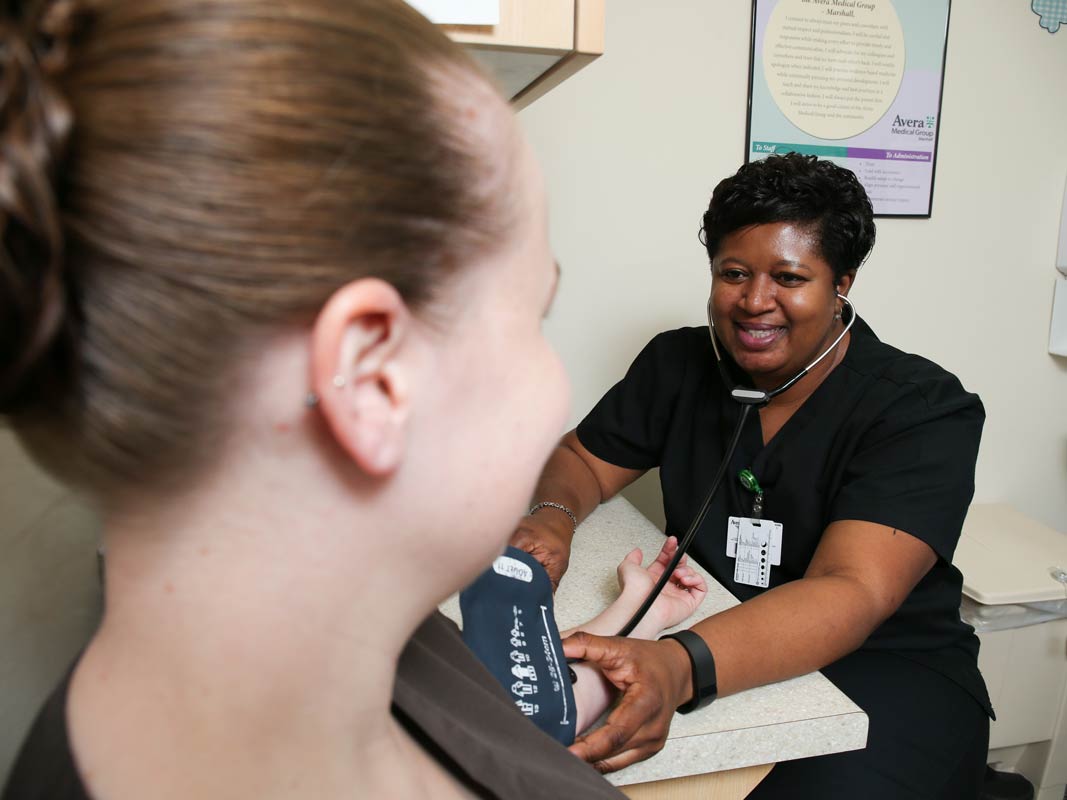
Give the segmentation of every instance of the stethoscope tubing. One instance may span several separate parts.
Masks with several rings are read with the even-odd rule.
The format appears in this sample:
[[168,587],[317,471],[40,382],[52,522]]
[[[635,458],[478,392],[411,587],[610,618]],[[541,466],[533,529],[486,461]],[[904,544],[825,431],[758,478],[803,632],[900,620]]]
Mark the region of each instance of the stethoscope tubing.
[[[739,400],[742,409],[729,445],[709,490],[704,500],[667,567],[642,604],[616,636],[627,637],[640,622],[656,600],[691,545],[710,508],[711,503],[721,484],[737,446],[745,423],[752,408],[765,406],[771,399],[789,389],[837,347],[857,319],[853,303],[838,292],[837,297],[849,306],[850,317],[843,330],[819,356],[791,379],[769,392],[763,393],[751,390],[742,390],[742,394],[749,391],[748,399]],[[711,301],[709,297],[708,308],[709,334],[718,365],[725,381],[731,385],[721,358],[711,314]],[[738,401],[737,386],[732,386],[730,390],[731,397]]]
[[659,595],[690,546],[706,516],[712,501],[725,475],[741,435],[744,425],[753,406],[749,405],[742,405],[741,414],[733,434],[725,456],[721,463],[710,488],[699,510],[679,544],[674,555],[657,582],[639,608],[616,635],[624,637],[628,636],[642,619]]

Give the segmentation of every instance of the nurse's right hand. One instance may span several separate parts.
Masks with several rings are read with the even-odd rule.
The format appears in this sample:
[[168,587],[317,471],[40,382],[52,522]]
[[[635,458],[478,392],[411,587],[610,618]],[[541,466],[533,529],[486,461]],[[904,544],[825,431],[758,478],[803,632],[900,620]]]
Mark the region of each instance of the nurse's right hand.
[[[542,509],[536,514],[522,517],[510,541],[511,545],[532,555],[546,569],[554,591],[558,588],[559,583],[569,564],[569,557],[574,526],[566,515],[553,509]],[[556,513],[562,518],[562,522],[552,518]]]
[[646,641],[637,639],[599,636],[578,632],[564,640],[563,649],[567,658],[584,661],[600,669],[603,675],[621,694],[603,726],[577,739],[569,748],[576,756],[592,764],[601,773],[614,771],[650,757],[663,749],[676,709],[692,697],[692,679],[690,662],[684,648],[673,640]]

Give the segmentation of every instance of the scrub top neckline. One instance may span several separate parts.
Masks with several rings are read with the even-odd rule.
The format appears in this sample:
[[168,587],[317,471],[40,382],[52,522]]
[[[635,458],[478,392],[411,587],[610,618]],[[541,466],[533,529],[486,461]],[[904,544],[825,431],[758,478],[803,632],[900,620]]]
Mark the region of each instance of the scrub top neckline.
[[[847,349],[840,362],[826,375],[822,381],[785,421],[771,439],[764,444],[762,421],[757,412],[755,425],[750,425],[743,435],[744,448],[745,452],[751,454],[751,467],[758,478],[770,459],[782,446],[805,428],[815,417],[825,397],[833,394],[833,385],[840,380],[841,369],[854,360],[853,351],[860,339],[866,336],[874,336],[873,331],[865,324],[861,318],[857,317]],[[741,372],[734,361],[730,360],[736,371]],[[832,388],[826,390],[828,384]]]

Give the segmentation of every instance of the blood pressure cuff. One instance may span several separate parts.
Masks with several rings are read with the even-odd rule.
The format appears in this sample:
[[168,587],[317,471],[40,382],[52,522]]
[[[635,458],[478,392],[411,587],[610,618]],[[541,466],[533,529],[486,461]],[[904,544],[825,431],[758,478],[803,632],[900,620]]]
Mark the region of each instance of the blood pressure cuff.
[[509,546],[481,576],[460,594],[464,641],[510,695],[517,707],[543,731],[566,746],[574,742],[576,725],[574,694],[562,649],[561,638],[554,619],[551,583],[543,567],[531,555]]

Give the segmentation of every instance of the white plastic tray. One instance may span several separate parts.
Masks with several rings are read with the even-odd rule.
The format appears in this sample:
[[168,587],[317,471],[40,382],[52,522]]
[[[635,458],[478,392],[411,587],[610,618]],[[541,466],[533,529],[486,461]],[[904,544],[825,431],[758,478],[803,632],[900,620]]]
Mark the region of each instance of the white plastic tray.
[[969,597],[983,604],[1018,604],[1067,598],[1067,588],[1053,578],[1049,571],[1053,566],[1067,570],[1067,536],[1027,517],[1007,504],[977,504],[970,507],[953,563],[964,573],[963,591]]

